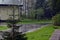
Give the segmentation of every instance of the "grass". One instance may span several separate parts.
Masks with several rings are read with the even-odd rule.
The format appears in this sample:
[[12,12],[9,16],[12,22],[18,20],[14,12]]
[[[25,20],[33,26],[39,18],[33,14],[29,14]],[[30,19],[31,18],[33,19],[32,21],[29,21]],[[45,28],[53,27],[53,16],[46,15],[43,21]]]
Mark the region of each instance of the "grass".
[[51,22],[51,20],[33,20],[29,19],[25,19],[23,20],[20,22],[18,23],[21,24],[19,23],[24,24],[29,24],[38,23],[42,23]]
[[54,30],[53,25],[49,25],[49,26],[43,28],[36,31],[32,32],[26,34],[27,40],[49,40],[50,36],[51,36],[55,29]]
[[0,30],[5,30],[9,28],[5,26],[0,26]]

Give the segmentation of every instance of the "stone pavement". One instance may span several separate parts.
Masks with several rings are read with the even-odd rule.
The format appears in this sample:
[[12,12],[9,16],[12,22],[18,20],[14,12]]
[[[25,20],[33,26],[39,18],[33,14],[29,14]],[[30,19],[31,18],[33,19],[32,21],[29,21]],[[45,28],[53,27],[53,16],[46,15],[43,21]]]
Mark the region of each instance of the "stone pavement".
[[49,40],[60,40],[60,29],[56,29]]

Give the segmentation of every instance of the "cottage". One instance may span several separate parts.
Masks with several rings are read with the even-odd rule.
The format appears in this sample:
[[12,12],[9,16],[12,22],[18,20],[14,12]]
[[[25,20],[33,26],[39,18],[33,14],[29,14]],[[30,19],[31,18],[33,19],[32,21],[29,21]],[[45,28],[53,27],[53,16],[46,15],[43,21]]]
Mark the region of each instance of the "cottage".
[[[22,0],[0,0],[0,20],[5,20],[9,18],[9,17],[13,15],[13,9],[16,16],[17,14],[16,18],[15,16],[16,19],[19,14],[19,6],[23,5],[23,4]],[[14,10],[13,8],[14,5]]]

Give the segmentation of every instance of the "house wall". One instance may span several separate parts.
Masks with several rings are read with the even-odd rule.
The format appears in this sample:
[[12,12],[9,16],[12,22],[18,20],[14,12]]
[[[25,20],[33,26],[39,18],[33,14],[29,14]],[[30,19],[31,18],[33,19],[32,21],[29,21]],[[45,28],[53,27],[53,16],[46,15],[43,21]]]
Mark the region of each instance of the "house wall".
[[[6,19],[9,19],[9,17],[13,17],[11,15],[13,15],[13,7],[12,6],[0,6],[0,18],[1,20],[6,20]],[[17,15],[15,18],[16,20],[18,16],[18,7],[15,6],[14,12],[15,11],[15,15]],[[10,16],[9,16],[10,15]]]

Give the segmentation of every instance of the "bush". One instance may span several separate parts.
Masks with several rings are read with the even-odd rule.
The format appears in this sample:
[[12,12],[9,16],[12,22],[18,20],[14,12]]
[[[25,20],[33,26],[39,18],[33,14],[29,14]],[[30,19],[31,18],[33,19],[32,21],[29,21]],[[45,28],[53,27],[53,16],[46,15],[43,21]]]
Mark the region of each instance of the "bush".
[[58,14],[54,16],[53,19],[53,24],[56,26],[60,26],[60,14]]

